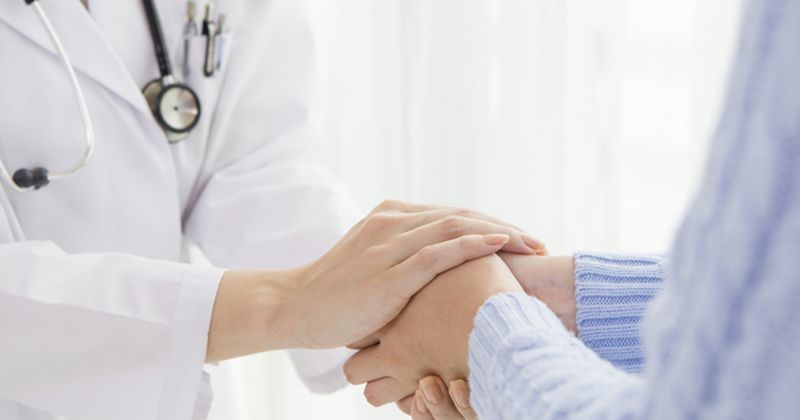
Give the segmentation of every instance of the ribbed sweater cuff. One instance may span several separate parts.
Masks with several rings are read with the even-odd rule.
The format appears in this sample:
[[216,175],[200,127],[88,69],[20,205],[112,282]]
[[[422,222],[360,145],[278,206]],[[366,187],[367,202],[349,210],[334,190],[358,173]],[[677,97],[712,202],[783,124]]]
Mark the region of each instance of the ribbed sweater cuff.
[[508,340],[515,340],[515,333],[521,331],[529,332],[533,329],[538,329],[548,336],[563,336],[566,341],[572,337],[555,314],[541,302],[524,294],[499,294],[489,299],[481,308],[477,314],[469,341],[469,354],[470,382],[472,390],[472,404],[478,413],[494,413],[499,412],[492,406],[497,389],[486,389],[497,383],[493,375],[502,375],[502,369],[496,369],[497,361],[505,357],[503,349],[514,347],[509,345]]
[[663,257],[645,255],[631,256],[591,253],[580,253],[575,255],[575,273],[577,310],[576,319],[579,338],[593,351],[619,368],[631,373],[641,372],[645,365],[644,351],[641,338],[641,321],[651,300],[661,291],[663,283]]

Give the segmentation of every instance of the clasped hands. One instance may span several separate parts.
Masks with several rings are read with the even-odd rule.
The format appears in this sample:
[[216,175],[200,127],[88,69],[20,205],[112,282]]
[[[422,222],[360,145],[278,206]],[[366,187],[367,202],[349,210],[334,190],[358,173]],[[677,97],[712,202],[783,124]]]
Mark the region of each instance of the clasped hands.
[[[346,372],[352,383],[368,383],[365,393],[375,405],[396,401],[408,412],[419,417],[421,410],[438,408],[436,404],[425,405],[413,398],[420,378],[432,374],[447,380],[467,377],[467,342],[475,314],[488,297],[503,292],[536,291],[516,279],[527,278],[524,271],[554,257],[535,257],[547,253],[542,243],[513,226],[488,216],[467,210],[388,201],[373,210],[322,257],[304,266],[286,270],[228,270],[220,282],[213,308],[207,343],[206,362],[213,362],[264,351],[293,348],[333,348],[348,344],[363,350],[348,362]],[[452,405],[440,380],[435,378],[442,400]],[[506,263],[494,254],[500,251],[516,253],[504,256]],[[457,401],[463,402],[469,398],[455,393]],[[545,277],[534,275],[534,285]]]
[[335,348],[357,341],[380,330],[395,318],[417,292],[439,275],[470,260],[493,254],[501,250],[526,255],[535,255],[545,251],[542,243],[513,226],[483,214],[461,209],[388,201],[377,207],[358,223],[332,248],[317,260],[303,266],[285,270],[228,270],[221,279],[214,304],[207,342],[206,361],[213,362],[265,351],[293,348]]
[[474,318],[482,305],[492,296],[502,293],[527,293],[547,303],[569,329],[575,331],[575,302],[572,258],[510,254],[499,254],[486,257],[468,262],[441,275],[414,296],[405,309],[391,322],[372,336],[349,346],[361,350],[346,363],[344,371],[351,384],[367,384],[363,393],[371,404],[377,406],[396,401],[400,409],[416,419],[472,419],[477,417],[469,402],[468,373],[468,342]]

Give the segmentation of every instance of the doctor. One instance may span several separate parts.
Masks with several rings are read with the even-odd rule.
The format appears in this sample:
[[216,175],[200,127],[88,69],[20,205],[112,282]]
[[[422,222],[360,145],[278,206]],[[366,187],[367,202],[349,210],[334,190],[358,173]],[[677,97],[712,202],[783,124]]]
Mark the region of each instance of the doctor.
[[[193,10],[198,34],[192,32],[184,1],[156,1],[157,16],[147,12],[147,1],[95,2],[87,5],[77,0],[5,0],[0,14],[0,160],[9,173],[0,192],[0,419],[35,419],[203,419],[209,402],[203,363],[274,349],[330,349],[357,341],[394,319],[413,294],[440,272],[499,249],[531,254],[543,248],[539,242],[502,222],[464,210],[386,202],[360,221],[328,252],[358,218],[346,193],[317,163],[307,131],[309,96],[313,72],[311,42],[295,0],[219,1],[206,20],[202,9]],[[344,383],[340,365],[346,353],[298,354],[300,376],[315,390],[330,390]],[[75,70],[77,90],[37,9],[45,10]],[[185,240],[196,243],[220,270],[186,265]],[[224,34],[227,42],[209,43],[209,34]]]

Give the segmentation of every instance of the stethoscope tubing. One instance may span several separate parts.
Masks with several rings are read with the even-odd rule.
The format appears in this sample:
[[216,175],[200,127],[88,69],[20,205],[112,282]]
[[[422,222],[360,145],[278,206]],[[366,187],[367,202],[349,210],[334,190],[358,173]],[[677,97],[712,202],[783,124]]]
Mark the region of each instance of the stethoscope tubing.
[[[51,40],[57,51],[63,65],[69,77],[71,87],[73,91],[79,109],[84,130],[85,140],[85,149],[82,158],[73,166],[65,170],[56,172],[49,172],[48,177],[51,181],[67,177],[76,173],[86,166],[91,159],[94,151],[95,139],[95,132],[91,117],[85,98],[85,96],[68,55],[61,41],[54,28],[38,0],[26,0],[36,11]],[[21,193],[30,192],[34,188],[21,188],[14,182],[4,163],[0,159],[0,172],[12,188]]]
[[162,78],[172,81],[172,67],[166,49],[166,44],[157,10],[152,0],[143,0],[146,16],[151,34],[151,38],[153,42],[160,74]]
[[[189,86],[175,82],[159,17],[153,0],[143,0],[143,2],[161,76],[157,81],[160,86],[158,94],[152,99],[156,102],[150,105],[159,123],[168,135],[171,144],[183,139],[195,126],[199,120],[201,111],[199,97]],[[16,192],[24,193],[44,187],[51,181],[64,178],[76,173],[86,166],[93,156],[95,141],[95,132],[86,100],[71,61],[58,35],[43,8],[38,0],[24,0],[26,4],[31,6],[35,9],[53,44],[69,77],[70,84],[78,106],[84,130],[86,145],[83,155],[77,163],[66,170],[51,172],[46,168],[20,168],[12,176],[0,158],[0,174]],[[162,114],[165,104],[171,113],[169,119]],[[181,101],[181,93],[184,99],[189,98],[189,103]]]

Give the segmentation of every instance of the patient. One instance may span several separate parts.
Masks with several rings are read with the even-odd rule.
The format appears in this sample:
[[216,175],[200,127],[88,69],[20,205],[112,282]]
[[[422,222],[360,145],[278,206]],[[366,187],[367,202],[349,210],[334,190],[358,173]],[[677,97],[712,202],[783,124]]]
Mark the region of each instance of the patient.
[[[399,317],[376,335],[344,367],[351,383],[370,382],[364,393],[374,405],[397,400],[416,419],[482,418],[515,420],[531,418],[539,420],[571,418],[606,419],[800,419],[800,280],[800,80],[800,1],[750,0],[745,5],[742,36],[721,121],[709,152],[708,167],[695,200],[688,211],[665,265],[659,258],[580,254],[573,257],[536,257],[510,262],[509,270],[497,256],[475,261],[444,274],[418,293]],[[650,301],[664,282],[665,287],[657,300]],[[471,394],[468,398],[466,384],[458,379],[468,377]],[[515,265],[531,265],[533,275]],[[543,268],[551,263],[552,282]],[[647,343],[647,358],[643,356],[641,342]],[[645,308],[649,309],[646,322],[640,322]],[[576,328],[577,338],[564,324]],[[575,294],[563,293],[574,285]]]
[[[404,312],[392,323],[367,342],[355,344],[366,349],[352,358],[344,368],[349,380],[354,384],[366,383],[365,396],[375,406],[397,401],[402,410],[419,418],[477,418],[469,403],[469,389],[465,379],[469,373],[467,358],[468,341],[476,313],[486,300],[498,294],[507,293],[535,296],[547,304],[557,319],[550,318],[554,327],[582,333],[584,343],[617,366],[630,372],[640,372],[643,362],[639,325],[642,315],[650,300],[660,289],[662,266],[660,257],[646,256],[627,257],[602,254],[580,254],[576,256],[528,256],[501,254],[470,262],[442,275],[416,295]],[[602,331],[602,324],[615,323],[612,331]],[[637,297],[629,300],[614,298],[615,294]],[[582,303],[576,306],[576,270],[579,299]],[[582,324],[579,329],[575,317],[580,317]]]

